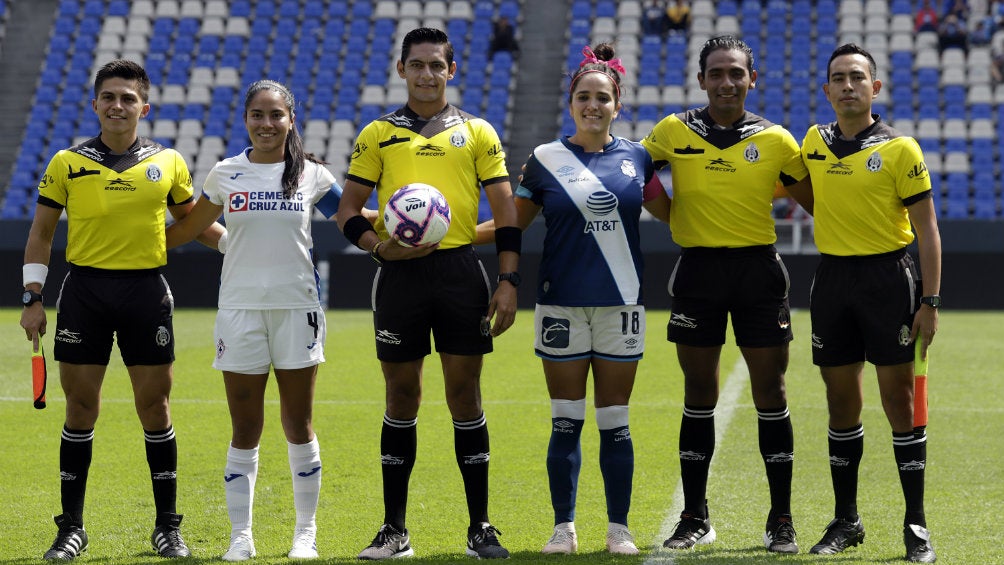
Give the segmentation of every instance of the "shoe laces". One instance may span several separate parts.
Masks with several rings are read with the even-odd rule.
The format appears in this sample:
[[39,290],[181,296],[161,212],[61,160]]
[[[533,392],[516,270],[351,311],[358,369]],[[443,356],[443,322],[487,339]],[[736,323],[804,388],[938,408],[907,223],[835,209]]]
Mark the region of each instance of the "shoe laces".
[[295,530],[293,538],[293,546],[301,546],[316,547],[316,535],[314,531],[306,528],[300,528]]
[[628,528],[616,528],[608,531],[607,538],[608,543],[612,545],[634,545],[634,539]]
[[381,547],[389,545],[393,543],[395,538],[404,536],[403,532],[398,532],[394,527],[389,524],[383,524],[379,530],[371,546],[377,546]]
[[184,542],[180,534],[180,530],[175,528],[166,527],[159,530],[158,537],[161,542],[166,544],[171,547],[184,546]]
[[575,541],[576,537],[575,531],[570,529],[563,529],[556,528],[548,542],[548,545],[567,545]]
[[503,533],[494,526],[490,524],[486,524],[481,527],[481,529],[472,535],[472,540],[476,543],[484,545],[492,545],[499,546],[501,545],[497,537]]
[[776,543],[787,543],[794,542],[796,535],[793,525],[790,520],[778,520],[775,527],[771,533],[772,541]]

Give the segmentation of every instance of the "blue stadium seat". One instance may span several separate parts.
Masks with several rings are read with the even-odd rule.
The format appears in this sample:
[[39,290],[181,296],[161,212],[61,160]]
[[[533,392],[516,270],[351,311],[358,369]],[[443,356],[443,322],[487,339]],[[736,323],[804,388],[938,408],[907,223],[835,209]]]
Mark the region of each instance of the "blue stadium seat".
[[347,17],[349,13],[348,0],[328,0],[327,13],[329,18],[338,19],[343,19]]
[[573,21],[577,19],[588,21],[592,15],[592,6],[590,0],[573,0],[571,8],[571,14]]

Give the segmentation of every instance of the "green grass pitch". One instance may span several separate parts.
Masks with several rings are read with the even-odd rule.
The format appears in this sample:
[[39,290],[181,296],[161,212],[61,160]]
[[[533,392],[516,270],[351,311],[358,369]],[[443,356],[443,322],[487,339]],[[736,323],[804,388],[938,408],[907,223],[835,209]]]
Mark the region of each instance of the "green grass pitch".
[[[552,522],[544,459],[549,433],[549,408],[539,360],[532,354],[532,312],[521,311],[515,327],[496,341],[496,352],[486,357],[482,381],[492,445],[490,513],[516,563],[692,563],[749,565],[760,563],[884,563],[902,560],[901,524],[903,505],[892,453],[890,432],[879,403],[873,369],[866,369],[865,451],[858,502],[867,531],[866,543],[830,559],[806,554],[832,515],[826,448],[826,412],[823,385],[810,359],[808,317],[804,311],[793,314],[795,333],[787,382],[796,441],[793,511],[802,554],[783,558],[768,555],[760,542],[769,496],[757,445],[755,415],[740,363],[730,336],[721,363],[723,399],[717,412],[721,433],[709,481],[709,504],[719,541],[694,551],[669,555],[652,552],[679,512],[677,442],[682,400],[682,380],[672,346],[665,341],[666,311],[649,311],[647,348],[632,400],[631,425],[637,460],[630,526],[643,553],[637,558],[611,557],[603,550],[607,519],[597,459],[598,437],[591,408],[587,415],[577,517],[581,548],[575,556],[543,556],[538,552],[550,534]],[[930,406],[926,510],[940,564],[1002,563],[996,520],[1004,497],[1002,458],[1004,423],[1004,384],[1000,343],[1004,313],[945,312],[932,352],[929,380]],[[370,313],[362,311],[329,311],[326,362],[319,371],[314,422],[325,462],[317,538],[323,563],[348,563],[370,541],[383,517],[378,447],[384,388],[374,353]],[[55,363],[50,358],[49,407],[39,412],[31,407],[30,348],[18,323],[20,310],[0,310],[0,502],[0,563],[37,563],[56,533],[51,517],[59,512],[58,446],[65,405]],[[218,562],[230,535],[221,478],[230,429],[221,376],[211,368],[214,310],[180,310],[175,317],[177,352],[172,408],[179,449],[179,511],[184,514],[183,532],[196,561]],[[128,379],[116,352],[105,379],[85,512],[91,548],[78,561],[108,564],[158,562],[148,543],[154,517],[149,475]],[[467,518],[437,358],[426,363],[424,402],[419,418],[419,453],[411,484],[408,523],[418,563],[462,562]],[[270,385],[256,494],[254,530],[259,564],[286,563],[294,519],[286,448],[279,422],[275,384]],[[51,332],[44,341],[51,351]]]

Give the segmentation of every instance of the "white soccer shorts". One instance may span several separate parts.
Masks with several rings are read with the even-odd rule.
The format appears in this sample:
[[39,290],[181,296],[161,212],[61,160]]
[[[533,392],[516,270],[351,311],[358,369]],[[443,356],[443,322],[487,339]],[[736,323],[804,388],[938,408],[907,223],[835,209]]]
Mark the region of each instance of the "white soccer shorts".
[[620,361],[632,361],[640,359],[644,351],[645,323],[645,308],[640,305],[631,305],[600,307],[574,307],[537,304],[535,308],[535,351],[539,357],[558,361],[584,358],[593,356]]
[[319,364],[325,360],[323,348],[326,332],[325,312],[318,308],[282,310],[250,310],[220,309],[216,319],[214,337],[217,352],[212,366],[217,370],[248,374],[267,374],[270,365],[278,369],[298,369]]

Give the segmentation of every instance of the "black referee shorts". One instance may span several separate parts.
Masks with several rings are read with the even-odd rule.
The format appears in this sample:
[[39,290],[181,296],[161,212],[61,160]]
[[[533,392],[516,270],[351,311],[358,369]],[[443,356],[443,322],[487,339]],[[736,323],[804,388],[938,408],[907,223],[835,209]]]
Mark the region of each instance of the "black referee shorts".
[[773,347],[785,344],[792,340],[788,294],[790,283],[787,269],[773,245],[737,248],[684,248],[669,281],[669,291],[672,297],[672,310],[667,332],[669,341],[684,345],[707,347],[724,344],[728,320],[731,315],[736,342],[739,347]]
[[430,353],[430,330],[434,339],[437,352],[460,355],[482,355],[492,351],[492,337],[481,332],[481,320],[486,314],[490,298],[491,286],[486,272],[473,247],[469,246],[436,251],[425,257],[404,261],[385,261],[374,277],[372,298],[377,356],[383,362],[406,362],[422,358]]
[[167,364],[174,361],[173,313],[174,306],[173,297],[167,282],[158,269],[118,271],[71,265],[70,271],[64,280],[57,302],[57,332],[54,338],[54,358],[58,361],[76,364],[108,365],[114,337],[117,338],[121,357],[126,366]]
[[922,290],[920,275],[910,255],[903,249],[894,252],[870,256],[846,257],[823,255],[814,276],[810,297],[813,361],[817,366],[840,366],[865,361],[881,366],[902,364],[914,360],[914,349],[909,337]]

